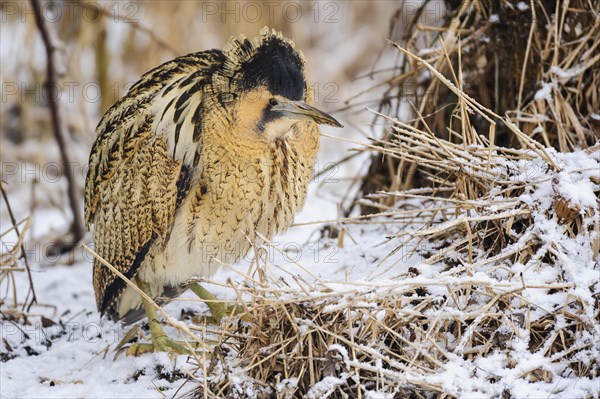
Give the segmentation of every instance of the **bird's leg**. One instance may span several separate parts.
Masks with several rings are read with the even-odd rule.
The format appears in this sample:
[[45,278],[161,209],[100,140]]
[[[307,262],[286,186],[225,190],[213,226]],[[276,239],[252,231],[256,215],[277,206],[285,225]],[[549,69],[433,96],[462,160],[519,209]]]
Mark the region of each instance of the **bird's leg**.
[[240,306],[228,305],[222,301],[218,300],[218,298],[198,283],[192,283],[187,287],[206,303],[210,310],[213,321],[218,325],[224,316],[234,314],[239,314],[244,313],[244,308]]
[[204,301],[209,308],[211,312],[212,317],[216,324],[220,324],[221,320],[225,315],[227,310],[226,308],[226,304],[218,300],[217,297],[199,284],[197,283],[192,283],[187,287],[193,292],[201,299]]
[[[143,353],[150,352],[165,352],[179,354],[189,354],[190,350],[183,345],[170,339],[166,334],[159,321],[156,309],[151,302],[142,297],[143,304],[150,328],[152,344],[147,344],[137,343],[130,346],[127,351],[127,354],[136,356]],[[147,283],[139,278],[136,278],[136,284],[141,290],[149,296],[151,292]]]

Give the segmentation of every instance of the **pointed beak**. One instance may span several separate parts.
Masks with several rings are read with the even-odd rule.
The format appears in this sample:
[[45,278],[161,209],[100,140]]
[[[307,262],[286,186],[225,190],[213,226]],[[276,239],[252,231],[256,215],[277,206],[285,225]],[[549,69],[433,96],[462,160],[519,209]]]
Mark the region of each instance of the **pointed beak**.
[[336,127],[344,127],[337,120],[330,115],[301,101],[290,101],[288,102],[279,104],[270,108],[274,111],[279,111],[289,118],[301,120],[311,120],[319,124],[330,125]]

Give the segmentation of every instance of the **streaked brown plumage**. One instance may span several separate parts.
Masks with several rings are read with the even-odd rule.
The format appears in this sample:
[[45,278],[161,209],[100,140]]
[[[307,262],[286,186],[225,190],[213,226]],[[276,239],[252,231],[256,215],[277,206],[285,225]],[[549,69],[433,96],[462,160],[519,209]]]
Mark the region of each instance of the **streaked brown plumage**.
[[[303,206],[319,143],[318,122],[340,126],[332,117],[306,104],[312,101],[310,89],[304,78],[304,59],[289,40],[265,28],[256,39],[232,38],[223,51],[211,50],[179,57],[148,72],[104,115],[97,128],[97,137],[91,152],[86,184],[85,215],[87,226],[94,225],[94,240],[96,252],[129,278],[147,282],[152,298],[178,296],[192,276],[208,276],[216,271],[220,262],[236,262],[251,248],[248,239],[258,239],[256,232],[268,238],[288,228],[296,212]],[[143,317],[142,301],[136,292],[96,261],[94,265],[94,286],[99,310],[113,318],[131,322]]]

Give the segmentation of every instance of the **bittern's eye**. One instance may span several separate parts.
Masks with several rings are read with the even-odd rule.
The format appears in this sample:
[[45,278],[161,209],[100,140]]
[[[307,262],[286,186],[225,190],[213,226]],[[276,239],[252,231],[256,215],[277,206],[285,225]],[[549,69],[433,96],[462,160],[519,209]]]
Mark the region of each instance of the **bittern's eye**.
[[274,106],[278,105],[278,101],[274,98],[272,98],[269,100],[269,104],[272,106]]

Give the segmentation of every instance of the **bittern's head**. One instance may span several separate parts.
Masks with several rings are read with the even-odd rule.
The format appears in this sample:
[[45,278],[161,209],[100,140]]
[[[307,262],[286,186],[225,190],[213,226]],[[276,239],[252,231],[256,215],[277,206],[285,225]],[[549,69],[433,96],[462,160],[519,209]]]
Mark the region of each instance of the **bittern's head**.
[[233,38],[224,51],[230,64],[225,67],[231,71],[230,86],[230,96],[233,106],[232,123],[246,131],[268,140],[280,138],[287,133],[294,131],[294,124],[308,122],[342,127],[340,123],[330,115],[308,104],[312,101],[312,94],[305,80],[304,60],[302,54],[294,48],[293,43],[275,32],[264,29],[260,37],[252,40],[241,38]]

